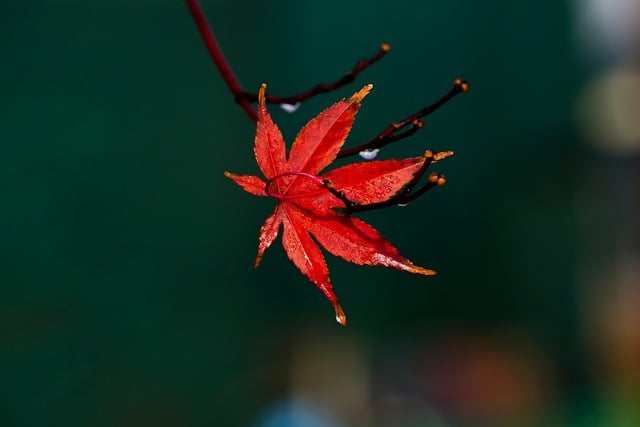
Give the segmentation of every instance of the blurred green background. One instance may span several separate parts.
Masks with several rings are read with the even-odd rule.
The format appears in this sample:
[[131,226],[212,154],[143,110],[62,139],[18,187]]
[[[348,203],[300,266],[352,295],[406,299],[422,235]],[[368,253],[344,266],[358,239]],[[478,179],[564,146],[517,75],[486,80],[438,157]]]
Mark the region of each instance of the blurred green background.
[[618,13],[598,14],[598,1],[337,1],[201,1],[228,59],[248,91],[267,81],[271,94],[288,95],[337,78],[387,41],[392,52],[348,87],[304,103],[294,115],[272,107],[274,118],[290,143],[301,125],[333,102],[370,82],[376,86],[364,103],[347,145],[358,144],[445,93],[456,76],[469,80],[472,89],[426,119],[426,127],[410,139],[383,149],[383,158],[416,156],[427,148],[457,152],[433,169],[447,175],[449,183],[409,206],[361,215],[415,263],[438,270],[438,277],[420,277],[387,269],[356,266],[328,256],[334,287],[350,320],[346,329],[336,324],[327,300],[290,264],[279,243],[269,250],[259,270],[252,269],[259,228],[275,203],[248,195],[223,176],[223,171],[257,173],[252,150],[254,127],[234,101],[213,66],[184,2],[178,1],[3,0],[0,15],[0,426],[640,426],[640,298],[638,133],[633,124],[638,108],[638,1],[616,5]]

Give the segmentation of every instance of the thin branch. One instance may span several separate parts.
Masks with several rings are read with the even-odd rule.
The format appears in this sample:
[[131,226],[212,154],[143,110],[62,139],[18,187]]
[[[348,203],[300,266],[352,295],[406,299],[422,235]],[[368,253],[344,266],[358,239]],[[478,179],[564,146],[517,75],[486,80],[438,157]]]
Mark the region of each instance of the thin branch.
[[328,180],[324,180],[323,184],[326,189],[341,200],[345,204],[344,212],[349,215],[360,212],[375,210],[399,205],[402,206],[411,202],[435,187],[444,185],[446,182],[446,176],[436,173],[431,173],[428,178],[428,182],[417,190],[413,190],[430,165],[445,158],[453,155],[453,151],[434,152],[429,149],[424,156],[424,163],[409,183],[394,196],[384,201],[368,204],[359,204],[350,200],[343,191],[336,189],[332,183]]
[[345,210],[350,213],[354,209],[360,205],[348,199],[343,191],[336,190],[332,182],[328,179],[324,179],[323,182],[324,187],[331,193],[342,201],[345,205]]
[[381,209],[393,206],[403,206],[418,198],[433,188],[444,185],[446,182],[446,178],[444,175],[437,173],[431,173],[428,178],[428,182],[417,190],[409,192],[402,193],[388,200],[381,202],[363,205],[357,205],[353,206],[347,205],[345,212],[350,215],[356,213],[374,210]]
[[[434,103],[425,107],[413,114],[398,122],[392,123],[388,127],[375,137],[364,143],[355,147],[342,150],[338,153],[338,158],[354,155],[366,150],[378,149],[390,143],[407,137],[413,134],[418,130],[424,126],[419,119],[432,113],[442,106],[457,95],[468,91],[469,87],[467,82],[460,79],[455,79],[452,89]],[[401,132],[400,131],[410,125],[412,125],[412,127]]]
[[[257,93],[244,90],[225,57],[208,23],[198,0],[185,0],[210,55],[216,67],[233,95],[234,99],[244,110],[251,120],[257,121],[257,112],[251,104],[259,99]],[[266,103],[296,105],[319,94],[333,91],[354,81],[359,74],[385,56],[390,49],[389,44],[383,43],[375,54],[369,58],[359,60],[352,69],[340,78],[330,83],[318,84],[309,90],[295,95],[283,97],[277,96],[266,96]]]
[[[399,194],[400,195],[408,196],[413,190],[413,189],[418,183],[430,165],[448,157],[452,156],[455,152],[451,151],[434,152],[431,150],[427,150],[424,155],[425,160],[423,164],[419,170],[414,176],[410,182],[405,186]],[[410,199],[413,200],[414,198]]]
[[257,113],[251,103],[246,97],[242,96],[245,92],[242,87],[221,50],[207,21],[201,6],[197,0],[185,0],[187,4],[204,42],[215,65],[233,95],[235,100],[244,110],[251,120],[255,122],[258,120]]
[[[208,23],[198,0],[185,0],[207,48],[215,65],[234,97],[235,102],[241,106],[251,120],[256,122],[258,118],[252,103],[258,100],[258,94],[244,90],[225,57]],[[469,87],[468,82],[456,78],[452,89],[439,100],[398,122],[392,123],[384,130],[374,138],[358,146],[342,150],[338,154],[339,158],[354,155],[366,150],[374,150],[396,141],[409,137],[425,125],[420,119],[432,113],[458,94],[468,91]],[[296,105],[316,95],[336,90],[354,81],[359,74],[385,56],[391,48],[385,42],[374,55],[369,58],[359,60],[352,69],[340,78],[330,83],[319,84],[308,90],[299,94],[285,97],[273,96],[266,96],[266,103]]]
[[[390,45],[384,42],[375,54],[369,58],[358,60],[354,67],[340,78],[330,83],[321,83],[304,92],[295,95],[283,97],[279,96],[266,96],[266,102],[274,104],[285,104],[294,105],[302,102],[319,94],[330,92],[338,89],[354,81],[359,74],[385,56],[390,51]],[[239,96],[252,102],[257,101],[257,94],[250,92],[242,92]]]

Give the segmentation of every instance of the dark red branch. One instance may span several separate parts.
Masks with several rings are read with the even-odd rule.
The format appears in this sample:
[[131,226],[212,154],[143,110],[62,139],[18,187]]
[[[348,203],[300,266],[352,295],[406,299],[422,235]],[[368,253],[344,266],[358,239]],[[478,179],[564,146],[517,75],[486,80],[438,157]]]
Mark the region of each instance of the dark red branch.
[[431,173],[428,178],[428,182],[417,190],[413,191],[409,189],[402,191],[395,196],[385,201],[368,204],[358,204],[349,200],[342,192],[328,186],[325,181],[325,186],[331,192],[342,200],[345,205],[344,212],[349,215],[356,213],[386,208],[394,206],[404,206],[416,199],[435,187],[445,185],[446,179],[444,175],[437,173]]
[[[319,94],[330,92],[338,89],[354,81],[359,74],[367,68],[374,64],[389,52],[390,48],[389,44],[383,43],[378,50],[372,57],[366,59],[362,59],[357,62],[353,68],[340,78],[330,83],[321,83],[304,92],[295,95],[283,97],[266,95],[266,102],[274,104],[287,104],[294,105],[302,102]],[[242,92],[239,96],[253,102],[257,101],[257,93]]]
[[255,122],[258,118],[257,113],[251,103],[243,94],[245,93],[219,46],[207,21],[201,6],[197,0],[185,0],[194,19],[204,42],[214,63],[222,77],[232,93],[236,102],[243,108],[249,117]]
[[[257,93],[245,91],[242,87],[225,57],[208,23],[198,0],[185,0],[210,55],[215,65],[234,97],[235,102],[239,104],[253,121],[257,121],[257,113],[251,104],[259,99]],[[352,69],[340,78],[330,83],[319,84],[308,90],[299,94],[285,97],[275,96],[266,96],[266,102],[274,104],[284,104],[295,105],[319,94],[333,91],[354,81],[359,74],[387,54],[390,49],[390,45],[383,43],[377,53],[369,58],[359,60]]]
[[324,179],[323,184],[326,189],[341,200],[345,204],[344,212],[349,215],[360,212],[375,210],[399,205],[402,206],[411,202],[435,187],[446,184],[446,179],[444,175],[436,173],[431,173],[426,184],[416,190],[413,189],[418,183],[430,165],[447,157],[453,155],[453,151],[435,152],[428,150],[424,156],[424,163],[420,169],[406,186],[395,195],[387,200],[369,204],[359,204],[350,200],[343,191],[336,189],[330,181]]
[[[407,137],[413,134],[423,126],[419,119],[432,113],[442,106],[458,94],[468,91],[469,87],[467,82],[460,79],[456,79],[451,90],[434,103],[423,108],[415,113],[400,121],[391,124],[384,130],[374,138],[362,144],[352,148],[341,150],[338,155],[339,158],[345,157],[357,154],[365,150],[378,149],[390,143]],[[410,125],[412,125],[410,129],[405,129]],[[400,132],[403,128],[404,131]]]
[[356,213],[380,209],[395,206],[403,206],[418,198],[433,188],[444,185],[446,183],[446,179],[444,175],[436,173],[431,173],[428,178],[428,182],[417,190],[406,192],[402,192],[388,200],[381,202],[363,205],[346,205],[345,212],[350,215]]
[[[257,121],[257,113],[251,103],[258,100],[258,95],[252,92],[248,92],[243,89],[218,44],[208,23],[198,0],[185,0],[214,63],[236,101],[253,121]],[[437,101],[429,105],[400,121],[391,124],[374,138],[358,146],[342,150],[338,154],[338,158],[354,155],[366,150],[378,149],[390,143],[409,137],[425,125],[420,119],[432,113],[458,94],[467,91],[469,87],[468,83],[460,79],[456,79],[451,90]],[[331,83],[319,84],[308,90],[299,94],[285,97],[273,96],[266,96],[266,102],[276,104],[284,104],[295,105],[319,94],[336,90],[354,81],[359,74],[385,56],[391,48],[387,43],[381,45],[378,51],[371,58],[359,60],[352,69],[340,78]],[[410,192],[429,165],[425,161],[425,165],[403,195],[395,197],[388,201],[373,205],[359,206],[354,209],[363,210],[377,209],[380,204],[388,205],[402,203],[412,200],[430,189],[431,181],[416,192]]]

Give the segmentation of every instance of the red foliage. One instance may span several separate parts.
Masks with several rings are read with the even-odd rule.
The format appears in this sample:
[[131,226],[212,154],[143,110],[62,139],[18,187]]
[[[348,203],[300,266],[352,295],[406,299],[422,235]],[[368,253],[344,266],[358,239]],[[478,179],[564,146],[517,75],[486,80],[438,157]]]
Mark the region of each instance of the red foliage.
[[435,271],[417,266],[405,258],[371,226],[351,215],[350,207],[378,204],[393,200],[400,193],[415,184],[414,177],[419,177],[428,164],[452,153],[443,153],[438,157],[429,152],[421,157],[354,163],[334,169],[322,175],[317,175],[335,160],[349,133],[362,100],[373,87],[369,84],[349,98],[338,102],[307,123],[298,134],[288,155],[282,135],[266,108],[265,93],[266,85],[262,85],[258,98],[258,117],[254,151],[258,166],[267,181],[257,176],[224,173],[246,191],[257,196],[267,196],[279,200],[275,210],[266,220],[260,230],[256,267],[277,236],[281,225],[283,229],[282,241],[286,253],[297,268],[322,291],[335,308],[336,319],[341,325],[346,325],[346,317],[333,291],[326,262],[316,242],[320,243],[328,252],[359,265],[380,265],[423,275],[434,275]]

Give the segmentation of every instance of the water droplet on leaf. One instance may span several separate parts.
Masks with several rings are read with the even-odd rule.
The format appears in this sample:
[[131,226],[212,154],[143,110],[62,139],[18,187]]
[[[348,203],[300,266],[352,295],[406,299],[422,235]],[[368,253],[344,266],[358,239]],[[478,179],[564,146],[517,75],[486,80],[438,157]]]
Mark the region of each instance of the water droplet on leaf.
[[345,326],[346,326],[347,322],[346,316],[340,305],[336,303],[334,306],[336,316],[336,320],[340,325]]

